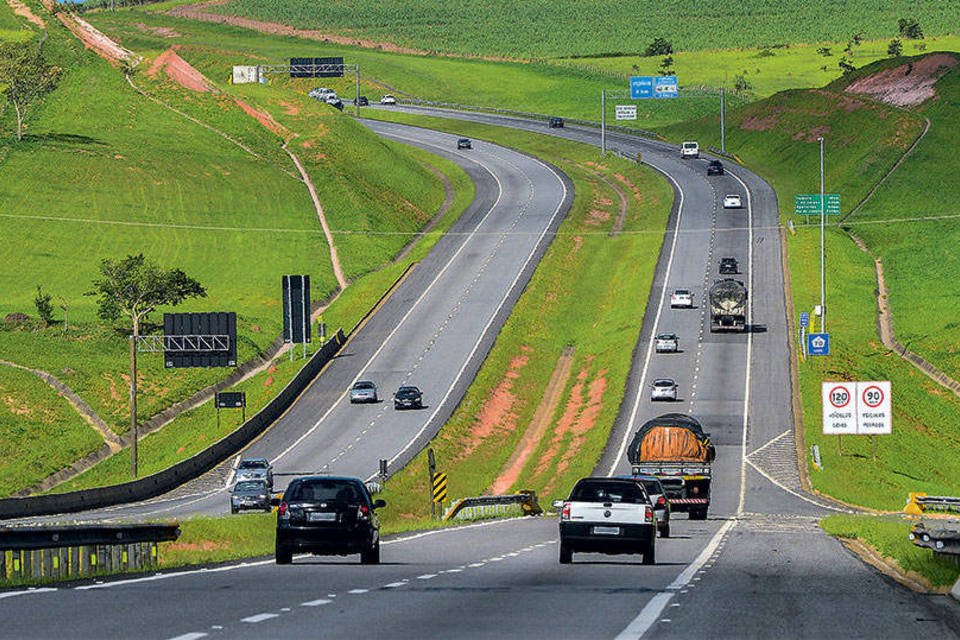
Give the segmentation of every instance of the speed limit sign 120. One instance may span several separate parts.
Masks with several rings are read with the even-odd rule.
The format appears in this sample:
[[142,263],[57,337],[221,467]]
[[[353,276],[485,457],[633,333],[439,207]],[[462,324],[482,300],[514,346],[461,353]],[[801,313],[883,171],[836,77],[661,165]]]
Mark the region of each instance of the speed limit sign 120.
[[822,387],[823,403],[823,434],[835,435],[857,434],[857,382],[824,382]]
[[892,430],[892,418],[891,385],[889,381],[857,382],[857,413],[858,433],[866,435],[877,435],[890,434]]

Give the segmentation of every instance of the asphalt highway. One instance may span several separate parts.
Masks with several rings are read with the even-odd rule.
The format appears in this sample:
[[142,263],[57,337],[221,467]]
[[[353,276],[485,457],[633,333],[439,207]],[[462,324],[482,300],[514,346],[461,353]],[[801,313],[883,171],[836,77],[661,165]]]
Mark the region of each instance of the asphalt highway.
[[[960,627],[956,607],[944,597],[914,594],[867,566],[817,527],[817,518],[839,509],[801,491],[798,478],[789,377],[789,351],[775,194],[758,176],[729,162],[727,176],[706,177],[706,160],[681,160],[675,146],[615,134],[607,146],[652,165],[670,180],[677,194],[645,313],[624,400],[610,443],[595,473],[606,475],[628,470],[622,453],[625,441],[646,418],[668,411],[690,412],[700,418],[718,446],[710,519],[696,522],[677,515],[670,539],[657,539],[657,566],[641,566],[639,557],[575,554],[573,565],[559,565],[555,518],[529,518],[395,537],[384,544],[381,566],[360,566],[355,559],[298,557],[292,566],[276,566],[270,558],[240,564],[56,589],[0,593],[0,605],[9,637],[61,637],[68,620],[70,637],[217,638],[332,637],[609,638],[955,638]],[[737,256],[750,293],[750,331],[744,334],[710,334],[704,297],[722,256]],[[397,347],[376,355],[337,359],[360,363],[323,394],[334,417],[342,404],[343,381],[364,374],[395,383],[409,373],[411,359],[425,352]],[[547,129],[545,125],[491,116],[442,113],[448,117],[469,118],[599,144],[599,132],[591,129]],[[325,463],[346,443],[322,425],[304,439],[316,438],[314,463]],[[653,377],[674,377],[680,386],[680,402],[651,403],[648,386]],[[420,286],[418,295],[397,297],[405,302],[369,340],[378,345],[394,329],[429,287]],[[653,354],[650,337],[661,330],[680,334],[681,354]],[[695,291],[695,310],[669,309],[669,292],[678,286]],[[342,406],[343,410],[361,409],[374,425],[360,439],[366,447],[381,413],[392,409]],[[368,459],[385,456],[379,447],[362,455],[341,457],[364,474]],[[727,212],[719,206],[726,192],[744,195],[744,209]],[[404,425],[398,445],[413,441],[419,427]],[[474,209],[468,219],[479,225],[490,205]],[[272,449],[255,450],[269,454],[290,446],[291,433]],[[279,460],[308,464],[294,452]],[[515,220],[526,196],[505,218]],[[326,409],[303,407],[317,419]],[[537,217],[550,218],[548,203]],[[503,289],[487,298],[495,303]],[[462,293],[443,298],[450,304]]]

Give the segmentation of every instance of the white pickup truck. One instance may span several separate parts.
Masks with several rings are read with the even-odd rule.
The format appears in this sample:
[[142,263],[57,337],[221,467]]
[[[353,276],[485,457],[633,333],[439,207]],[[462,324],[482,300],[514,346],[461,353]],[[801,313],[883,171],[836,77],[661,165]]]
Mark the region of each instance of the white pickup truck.
[[585,552],[609,554],[643,554],[643,564],[651,565],[655,563],[655,548],[657,525],[650,500],[641,483],[633,479],[594,477],[579,480],[566,501],[558,501],[553,504],[560,510],[559,530],[560,534],[559,562],[563,564],[571,563],[573,552]]

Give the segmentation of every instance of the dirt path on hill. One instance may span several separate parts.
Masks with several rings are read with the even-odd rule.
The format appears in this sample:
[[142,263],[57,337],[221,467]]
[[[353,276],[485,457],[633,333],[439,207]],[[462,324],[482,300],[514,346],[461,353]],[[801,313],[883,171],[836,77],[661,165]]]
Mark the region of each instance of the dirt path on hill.
[[31,373],[45,382],[67,401],[88,425],[95,430],[109,447],[111,452],[115,453],[121,449],[122,445],[120,439],[88,404],[62,381],[46,371],[30,368],[10,361],[0,360],[0,366],[10,367]]
[[565,347],[562,351],[541,400],[528,426],[514,451],[486,493],[492,495],[499,495],[504,493],[514,485],[522,472],[525,465],[541,442],[550,425],[551,420],[561,399],[572,371],[574,347]]

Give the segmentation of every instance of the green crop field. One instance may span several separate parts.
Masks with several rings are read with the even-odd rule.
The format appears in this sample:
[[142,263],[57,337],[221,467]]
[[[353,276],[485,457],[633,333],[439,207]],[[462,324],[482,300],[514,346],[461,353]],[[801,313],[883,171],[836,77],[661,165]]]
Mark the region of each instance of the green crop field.
[[368,40],[389,42],[421,50],[473,55],[536,58],[642,53],[654,36],[669,38],[678,50],[714,49],[825,41],[844,42],[857,32],[870,39],[896,36],[899,18],[917,18],[927,36],[953,33],[960,22],[960,6],[955,3],[917,3],[907,8],[895,8],[863,0],[827,0],[816,4],[799,0],[745,0],[734,4],[723,0],[679,0],[667,3],[650,1],[626,3],[609,0],[463,0],[451,3],[440,0],[330,0],[308,4],[297,0],[236,0],[208,10],[317,29]]

